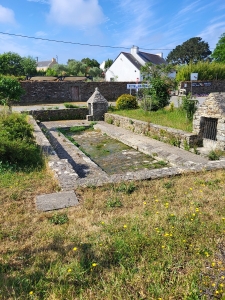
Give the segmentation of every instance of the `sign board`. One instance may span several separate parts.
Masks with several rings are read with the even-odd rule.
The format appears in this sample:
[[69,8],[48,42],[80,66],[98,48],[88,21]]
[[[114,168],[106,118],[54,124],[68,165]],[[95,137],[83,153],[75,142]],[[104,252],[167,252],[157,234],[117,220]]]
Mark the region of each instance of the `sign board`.
[[195,83],[196,82],[192,83],[192,86],[201,86],[202,87],[207,86],[211,86],[211,82],[197,82]]
[[191,81],[196,80],[198,80],[198,73],[191,73],[190,75],[190,79]]
[[144,88],[148,88],[151,86],[148,84],[127,84],[127,89],[137,89]]

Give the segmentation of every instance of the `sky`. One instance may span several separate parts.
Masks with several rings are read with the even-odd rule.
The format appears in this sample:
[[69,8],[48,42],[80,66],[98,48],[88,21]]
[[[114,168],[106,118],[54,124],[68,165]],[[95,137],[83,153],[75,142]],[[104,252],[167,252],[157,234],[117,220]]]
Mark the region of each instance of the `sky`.
[[[0,0],[0,54],[7,52],[14,52],[24,57],[30,56],[40,61],[51,60],[54,56],[59,63],[66,64],[69,59],[81,60],[83,58],[95,59],[100,63],[108,59],[115,60],[121,51],[130,53],[130,48],[134,45],[139,47],[140,51],[156,54],[162,52],[165,59],[172,49],[193,37],[200,37],[209,44],[210,50],[213,51],[220,37],[225,31],[225,0],[219,0],[92,0]],[[48,41],[46,40],[54,40],[59,42]],[[34,37],[26,38],[21,36]]]

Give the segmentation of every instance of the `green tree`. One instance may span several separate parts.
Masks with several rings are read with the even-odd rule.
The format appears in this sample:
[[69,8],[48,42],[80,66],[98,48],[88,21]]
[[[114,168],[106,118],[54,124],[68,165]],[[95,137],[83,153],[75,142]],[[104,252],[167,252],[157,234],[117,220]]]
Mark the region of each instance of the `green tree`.
[[149,84],[150,88],[143,89],[144,99],[142,103],[141,102],[141,107],[146,110],[153,110],[155,111],[164,107],[169,104],[170,95],[169,91],[174,88],[175,81],[167,75],[173,71],[173,66],[164,64],[159,65],[155,65],[151,63],[147,63],[141,68],[141,72]]
[[82,63],[79,61],[77,61],[73,59],[69,59],[67,63],[68,69],[69,74],[72,75],[77,76],[79,74],[81,67]]
[[195,38],[191,38],[183,43],[182,45],[179,45],[168,54],[167,58],[167,62],[174,64],[188,64],[192,61],[194,64],[198,61],[210,59],[210,56],[211,52],[209,49],[209,44],[201,40],[203,39],[199,37],[193,37]]
[[46,71],[45,75],[48,76],[56,76],[54,77],[58,76],[57,71],[51,68],[48,68]]
[[105,65],[104,69],[108,69],[113,63],[113,60],[112,59],[108,59],[105,63]]
[[97,67],[92,67],[94,68],[90,68],[89,71],[89,75],[93,77],[96,77],[101,75],[102,71],[101,69]]
[[80,74],[81,74],[85,76],[87,76],[89,68],[86,64],[82,63],[80,67]]
[[5,75],[12,75],[16,76],[25,75],[23,69],[21,56],[16,53],[11,52],[7,52],[0,55],[0,74]]
[[211,56],[216,62],[220,62],[225,63],[225,33],[223,33],[220,37],[220,38],[217,44],[216,43],[216,47],[213,52]]
[[87,65],[89,68],[94,67],[98,67],[99,69],[100,64],[94,59],[87,58],[83,58],[81,61],[82,63]]
[[64,75],[68,74],[68,69],[67,65],[61,64],[56,64],[54,65],[53,65],[51,69],[55,71],[58,76],[66,76]]
[[38,72],[36,70],[37,65],[37,61],[33,58],[29,56],[27,57],[23,57],[21,61],[21,64],[23,69],[23,73],[27,75],[34,75]]
[[19,102],[20,100],[20,98],[24,92],[23,88],[21,86],[20,82],[14,78],[7,76],[0,76],[0,103],[5,106],[8,106],[10,111],[12,111],[12,102]]

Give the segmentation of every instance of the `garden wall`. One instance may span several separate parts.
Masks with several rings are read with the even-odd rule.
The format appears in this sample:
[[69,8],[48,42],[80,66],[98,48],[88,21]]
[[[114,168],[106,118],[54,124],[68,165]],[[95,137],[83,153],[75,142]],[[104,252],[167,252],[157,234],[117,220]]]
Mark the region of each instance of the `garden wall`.
[[[80,101],[84,102],[88,100],[94,92],[97,86],[101,94],[105,97],[107,101],[114,101],[122,94],[131,92],[127,89],[127,82],[88,82],[56,81],[51,81],[47,82],[41,81],[22,81],[21,84],[24,90],[25,90],[25,94],[21,98],[20,105],[40,104],[51,103],[56,103],[75,102]],[[135,94],[135,90],[131,91]]]
[[165,142],[178,147],[188,150],[198,145],[200,146],[202,142],[197,135],[180,130],[167,127],[150,123],[151,122],[146,122],[133,119],[117,115],[116,114],[106,113],[105,116],[105,122],[115,125],[139,134],[143,134],[160,141]]
[[[225,92],[225,80],[208,80],[204,81],[188,81],[180,82],[179,87],[179,89],[186,89],[187,93],[191,93],[191,88],[192,90],[192,95],[196,95],[194,94],[200,95],[209,94],[213,92]],[[192,89],[191,87],[192,84]]]
[[28,113],[34,117],[34,119],[41,121],[41,122],[46,121],[68,120],[84,120],[86,119],[86,115],[88,115],[88,109],[86,108],[71,108],[69,109],[61,109],[41,110],[32,110],[28,112],[27,111],[21,112],[24,113]]

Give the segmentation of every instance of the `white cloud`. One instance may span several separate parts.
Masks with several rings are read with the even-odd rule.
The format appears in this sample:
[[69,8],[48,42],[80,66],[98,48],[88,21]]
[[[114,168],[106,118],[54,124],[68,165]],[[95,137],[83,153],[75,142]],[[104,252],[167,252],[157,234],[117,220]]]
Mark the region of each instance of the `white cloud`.
[[217,22],[219,23],[215,23],[206,27],[204,31],[203,31],[197,36],[203,37],[201,38],[205,41],[209,41],[210,47],[215,48],[216,45],[220,37],[225,31],[225,22]]
[[50,21],[61,25],[72,26],[80,28],[91,28],[92,26],[96,26],[106,21],[106,19],[100,6],[98,3],[98,0],[78,0],[74,1],[68,0],[49,0],[51,6],[49,15],[48,16]]
[[10,9],[2,6],[1,4],[0,7],[0,23],[3,23],[16,24],[15,18],[13,10]]
[[154,5],[154,1],[144,0],[140,3],[140,0],[124,0],[119,3],[117,10],[119,15],[120,23],[116,33],[117,39],[119,45],[125,47],[129,47],[135,45],[139,46],[140,44],[149,43],[149,36],[154,32],[157,25],[161,20],[155,18],[152,7]]

